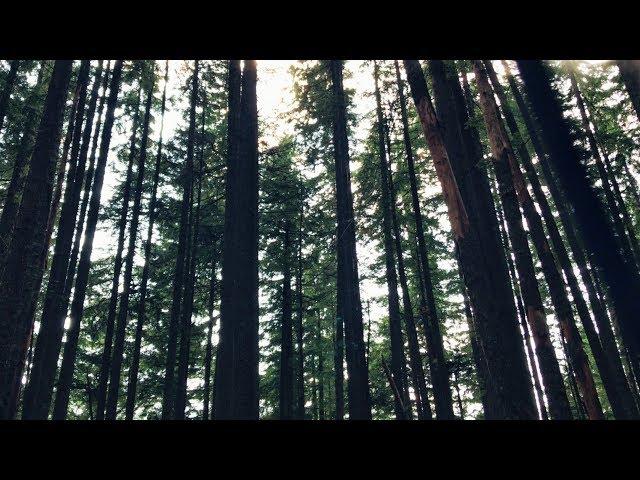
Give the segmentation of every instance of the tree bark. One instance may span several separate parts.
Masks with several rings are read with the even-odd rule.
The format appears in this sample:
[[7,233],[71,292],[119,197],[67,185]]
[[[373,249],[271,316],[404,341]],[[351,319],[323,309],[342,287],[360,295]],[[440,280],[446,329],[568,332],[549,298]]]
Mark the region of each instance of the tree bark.
[[290,255],[291,245],[291,222],[285,219],[283,244],[284,244],[282,265],[283,273],[282,296],[281,341],[279,384],[279,418],[282,420],[288,420],[293,418],[293,364],[292,360],[293,354],[292,325],[292,305]]

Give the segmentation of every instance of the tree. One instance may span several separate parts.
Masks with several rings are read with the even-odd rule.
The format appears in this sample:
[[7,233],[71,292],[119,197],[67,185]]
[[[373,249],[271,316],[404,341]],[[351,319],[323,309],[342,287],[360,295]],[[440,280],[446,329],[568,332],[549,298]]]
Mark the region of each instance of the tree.
[[16,415],[18,394],[27,350],[32,329],[32,304],[41,283],[44,267],[42,258],[45,247],[46,226],[51,202],[57,150],[60,138],[64,108],[72,65],[71,60],[59,60],[55,63],[36,140],[24,189],[23,200],[18,211],[16,224],[4,264],[0,268],[0,342],[5,346],[0,353],[0,360],[4,366],[0,371],[0,419],[11,419]]

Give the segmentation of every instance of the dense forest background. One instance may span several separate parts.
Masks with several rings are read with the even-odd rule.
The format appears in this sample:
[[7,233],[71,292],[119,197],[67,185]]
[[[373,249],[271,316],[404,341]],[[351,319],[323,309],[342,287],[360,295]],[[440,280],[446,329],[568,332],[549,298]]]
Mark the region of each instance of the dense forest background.
[[640,197],[640,61],[369,60],[365,61],[111,60],[2,60],[0,70],[0,419],[125,419],[640,419],[639,233]]

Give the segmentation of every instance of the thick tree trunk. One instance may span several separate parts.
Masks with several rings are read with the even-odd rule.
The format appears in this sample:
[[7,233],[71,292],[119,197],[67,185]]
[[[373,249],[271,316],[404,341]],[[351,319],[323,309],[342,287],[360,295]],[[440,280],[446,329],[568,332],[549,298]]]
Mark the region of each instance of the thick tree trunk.
[[337,287],[340,307],[339,312],[342,316],[345,328],[348,381],[349,416],[351,420],[362,419],[371,419],[368,371],[366,364],[363,331],[362,311],[360,298],[352,191],[351,193],[347,130],[346,101],[343,85],[343,62],[339,60],[330,60],[329,67],[332,82],[331,93],[333,101],[333,143],[336,168],[337,234],[337,253],[341,267],[338,271]]
[[165,63],[164,85],[161,106],[161,123],[153,177],[153,186],[148,208],[148,224],[147,235],[144,250],[144,264],[139,288],[138,315],[131,364],[129,369],[125,413],[125,420],[133,419],[136,397],[143,329],[146,316],[146,309],[147,291],[151,265],[151,251],[156,212],[157,195],[162,158],[164,118],[166,103],[166,89],[168,81],[168,59]]
[[11,419],[15,416],[23,368],[32,330],[32,306],[42,279],[44,267],[42,258],[45,247],[46,227],[51,201],[55,168],[65,104],[72,66],[72,60],[59,60],[55,63],[33,152],[13,235],[7,253],[5,265],[0,274],[0,372],[0,419]]
[[[459,85],[455,79],[444,82],[434,82],[443,123],[447,128],[441,126],[433,111],[422,69],[417,61],[407,60],[405,64],[415,103],[424,111],[421,117],[423,127],[435,148],[431,152],[437,164],[446,165],[454,177],[457,194],[448,200],[451,204],[449,208],[455,211],[461,211],[457,203],[462,202],[463,195],[468,206],[466,220],[453,230],[458,247],[465,280],[474,311],[476,331],[485,356],[489,382],[486,386],[487,400],[486,419],[535,419],[537,415],[532,393],[531,382],[522,345],[507,267],[497,225],[497,220],[486,176],[478,164],[482,157],[480,149],[474,142],[471,131],[465,127],[467,122],[463,96]],[[450,157],[446,148],[442,129],[449,140],[446,146],[453,152]]]
[[93,247],[93,240],[95,233],[100,205],[100,199],[111,138],[121,79],[123,60],[116,60],[109,88],[109,95],[95,173],[84,234],[84,239],[78,265],[70,317],[70,330],[65,344],[62,363],[60,371],[53,413],[53,419],[62,419],[66,418],[77,350],[80,324],[82,317],[91,261],[90,259]]
[[617,369],[615,364],[621,362],[606,357],[600,340],[592,322],[591,316],[576,277],[573,271],[573,267],[552,213],[551,208],[542,190],[541,184],[530,156],[519,130],[514,116],[509,107],[505,93],[494,71],[490,61],[485,61],[486,68],[500,103],[505,120],[511,132],[530,184],[545,222],[554,252],[564,273],[572,295],[575,306],[582,323],[598,369],[601,375],[604,386],[615,416],[622,419],[636,417],[637,413],[631,393],[626,385],[626,380],[622,371]]
[[120,294],[119,305],[109,376],[109,383],[106,407],[106,420],[115,420],[120,389],[120,382],[126,332],[126,326],[129,314],[129,305],[132,285],[133,267],[142,198],[142,191],[145,174],[149,128],[154,86],[153,79],[148,88],[141,138],[141,142],[138,160],[133,203],[128,239],[127,255],[124,260],[125,267],[122,293]]
[[139,86],[138,95],[134,108],[134,114],[129,151],[127,171],[124,183],[123,196],[118,225],[119,230],[116,251],[109,308],[106,323],[105,339],[101,359],[97,395],[96,420],[104,420],[105,412],[109,375],[111,367],[112,347],[117,310],[118,294],[120,278],[123,261],[123,255],[127,218],[131,193],[131,185],[133,165],[136,152],[136,141],[139,119],[139,105],[143,87]]
[[58,226],[52,262],[45,295],[39,333],[35,346],[33,365],[29,382],[24,393],[22,415],[24,419],[46,419],[48,415],[63,335],[68,302],[65,302],[65,284],[80,198],[85,172],[86,163],[102,70],[101,65],[96,74],[87,111],[84,130],[83,125],[90,66],[90,61],[83,60],[78,77],[79,95],[74,124],[74,131],[63,203]]
[[[403,376],[403,370],[402,366],[404,358],[402,332],[398,291],[398,282],[394,254],[390,200],[387,155],[384,134],[384,122],[378,80],[379,72],[377,64],[374,60],[374,75],[377,121],[380,176],[379,206],[383,219],[383,240],[385,256],[385,266],[388,296],[388,309],[391,351],[391,372],[396,386],[402,397],[406,389],[407,378]],[[408,398],[395,398],[394,405],[396,420],[404,420],[407,416],[404,409],[408,404]]]
[[238,139],[229,146],[238,153],[229,155],[228,163],[236,163],[227,174],[228,189],[225,216],[221,318],[222,335],[227,337],[220,345],[216,376],[225,382],[217,382],[216,403],[216,417],[222,419],[258,419],[258,413],[258,223],[258,137],[256,88],[257,76],[255,60],[246,60],[242,76],[242,93],[240,101],[240,113],[236,129],[230,128],[233,137],[233,131]]
[[6,76],[4,86],[0,95],[0,132],[2,131],[11,95],[20,65],[20,60],[12,60]]

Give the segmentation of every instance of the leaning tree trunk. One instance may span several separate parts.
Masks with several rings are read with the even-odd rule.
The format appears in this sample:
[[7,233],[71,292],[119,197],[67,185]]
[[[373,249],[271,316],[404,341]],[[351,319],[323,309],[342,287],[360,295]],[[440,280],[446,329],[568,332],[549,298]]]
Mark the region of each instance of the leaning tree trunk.
[[[567,250],[563,242],[549,204],[543,192],[538,176],[507,100],[505,93],[490,62],[485,60],[484,63],[500,103],[505,120],[511,132],[530,184],[546,225],[554,251],[567,280],[577,311],[582,323],[598,369],[601,375],[604,386],[615,416],[622,419],[636,417],[637,413],[635,405],[622,370],[616,369],[616,362],[614,358],[609,359],[605,355],[601,341],[594,327],[588,308],[574,272]],[[587,279],[585,283],[591,280]]]
[[54,419],[66,419],[78,344],[78,340],[86,293],[93,246],[93,241],[97,224],[102,188],[111,138],[121,79],[123,60],[116,60],[110,84],[104,125],[101,138],[100,147],[87,217],[87,221],[84,232],[84,239],[78,265],[73,298],[71,306],[69,335],[65,343],[63,356],[56,393],[53,414]]
[[527,190],[524,180],[496,105],[488,79],[480,61],[475,60],[473,65],[479,92],[480,104],[487,129],[490,145],[496,164],[502,163],[510,170],[513,187],[528,224],[531,238],[541,263],[544,276],[547,282],[555,313],[563,336],[567,344],[567,351],[576,375],[576,380],[584,399],[590,419],[602,419],[603,414],[588,359],[583,347],[582,340],[574,320],[562,277],[557,267],[546,237],[540,217]]
[[144,250],[144,264],[139,288],[138,315],[131,364],[129,369],[125,413],[125,420],[132,420],[135,406],[138,377],[143,328],[146,315],[146,306],[148,282],[150,274],[151,250],[156,211],[157,195],[162,159],[164,117],[166,105],[166,88],[168,80],[168,59],[165,64],[164,85],[161,106],[161,123],[153,177],[153,186],[148,208],[148,222],[147,237]]
[[[503,128],[486,74],[479,61],[474,60],[474,72],[479,91],[480,105],[487,128],[502,205],[515,258],[515,263],[527,320],[531,328],[545,388],[549,402],[549,408],[552,419],[571,419],[571,411],[560,369],[551,340],[546,320],[546,316],[536,278],[533,260],[518,203],[522,204],[530,231],[532,230],[530,214],[524,205],[526,201],[532,206],[531,198],[525,198],[528,194],[521,191],[524,185],[507,136]],[[533,244],[537,245],[532,231]],[[543,262],[543,257],[538,253]]]
[[[449,208],[453,232],[459,252],[465,280],[474,312],[476,332],[485,356],[489,382],[486,386],[487,398],[486,419],[533,419],[537,417],[529,373],[527,369],[507,267],[497,227],[497,220],[486,176],[480,169],[481,152],[475,146],[469,130],[463,128],[467,123],[463,96],[457,81],[439,82],[440,113],[447,135],[451,135],[446,148],[441,125],[434,111],[420,64],[414,60],[405,60],[405,66],[414,99],[434,162],[441,172],[443,189],[449,193],[444,196]],[[449,157],[448,149],[453,152]]]
[[36,84],[29,94],[22,109],[23,120],[22,136],[19,142],[11,177],[5,194],[5,198],[0,219],[0,268],[2,268],[2,263],[6,258],[6,254],[14,227],[27,173],[29,161],[37,132],[37,125],[40,113],[42,97],[45,84],[47,66],[47,62],[42,62],[38,74]]
[[337,287],[345,329],[348,382],[349,419],[371,419],[369,383],[364,344],[362,313],[359,288],[353,204],[350,180],[346,109],[346,101],[343,85],[343,61],[333,60],[328,63],[331,79],[331,93],[333,101],[333,141],[336,170],[337,234],[337,253],[341,267],[338,272]]
[[216,419],[258,419],[258,231],[257,227],[258,195],[258,144],[256,87],[257,77],[256,60],[246,60],[242,77],[242,91],[239,104],[239,114],[236,118],[239,72],[237,62],[230,62],[230,119],[235,120],[230,124],[229,132],[232,139],[229,146],[225,216],[221,302],[221,339],[216,367]]
[[618,60],[617,63],[623,83],[624,83],[639,120],[640,120],[640,60]]
[[13,235],[8,249],[4,267],[0,274],[0,345],[0,362],[3,366],[0,370],[0,419],[13,419],[16,413],[22,372],[32,330],[32,306],[42,279],[44,268],[42,257],[45,246],[46,229],[53,188],[53,179],[65,105],[72,66],[72,60],[59,60],[55,63],[33,152]]
[[107,392],[112,353],[112,347],[115,325],[120,277],[122,266],[125,235],[131,190],[131,182],[132,172],[135,155],[135,149],[139,118],[139,105],[143,87],[139,86],[137,100],[134,106],[134,114],[126,175],[124,182],[123,196],[118,225],[119,230],[114,267],[110,300],[106,324],[106,329],[103,349],[101,358],[97,396],[96,419],[104,420],[107,396]]
[[83,181],[92,127],[93,116],[97,102],[98,88],[100,84],[101,66],[97,72],[89,103],[84,130],[82,130],[85,111],[85,105],[90,66],[90,61],[83,60],[78,77],[79,94],[74,125],[74,131],[63,203],[57,231],[53,257],[44,300],[39,332],[35,346],[33,363],[29,382],[24,393],[22,415],[24,419],[46,419],[48,415],[64,329],[67,304],[64,300],[65,284]]
[[141,206],[142,192],[145,173],[149,128],[154,86],[153,79],[148,88],[141,138],[140,151],[138,157],[137,172],[132,211],[129,232],[127,254],[124,261],[125,268],[122,293],[120,294],[119,305],[109,376],[109,384],[106,408],[106,420],[115,420],[120,387],[120,381],[123,359],[127,320],[129,315],[129,306],[132,284],[133,266]]

